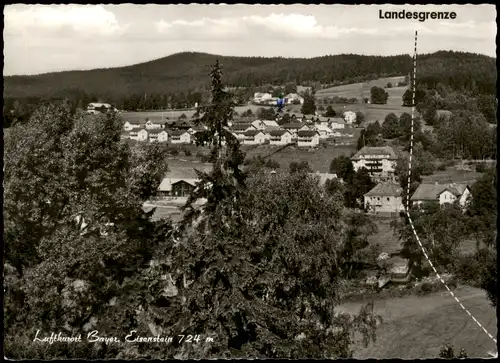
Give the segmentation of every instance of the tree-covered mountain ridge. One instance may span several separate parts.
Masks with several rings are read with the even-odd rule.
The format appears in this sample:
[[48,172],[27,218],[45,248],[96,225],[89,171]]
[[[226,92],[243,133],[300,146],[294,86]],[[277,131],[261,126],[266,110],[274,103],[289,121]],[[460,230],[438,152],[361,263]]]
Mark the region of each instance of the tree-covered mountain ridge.
[[[130,66],[80,71],[67,71],[25,76],[4,76],[4,98],[47,97],[70,97],[84,92],[112,98],[134,94],[154,93],[159,94],[196,91],[209,88],[205,74],[217,58],[224,66],[224,80],[226,84],[234,86],[254,87],[266,84],[282,84],[290,82],[306,85],[312,82],[326,84],[360,82],[385,76],[407,75],[411,72],[413,64],[412,57],[407,54],[388,56],[358,55],[354,54],[328,55],[314,58],[256,57],[247,57],[225,56],[196,52],[182,52],[158,59]],[[450,51],[439,51],[434,53],[418,55],[418,81],[428,83],[440,82],[459,88],[474,81],[482,93],[496,93],[496,59],[480,54]]]

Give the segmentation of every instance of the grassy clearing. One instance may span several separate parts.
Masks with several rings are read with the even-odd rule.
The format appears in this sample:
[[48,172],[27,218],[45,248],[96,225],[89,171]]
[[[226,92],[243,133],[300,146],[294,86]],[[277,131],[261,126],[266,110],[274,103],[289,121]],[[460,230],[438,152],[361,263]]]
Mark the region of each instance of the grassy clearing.
[[[395,358],[412,359],[437,357],[442,344],[451,342],[457,349],[462,348],[466,349],[470,357],[486,357],[489,350],[496,351],[496,345],[461,308],[447,291],[420,297],[412,297],[394,298],[374,301],[375,312],[383,316],[384,321],[377,330],[377,341],[365,348],[360,342],[355,345],[354,358],[358,359],[373,358],[377,359],[388,358]],[[495,309],[491,307],[483,291],[472,287],[463,286],[456,289],[455,294],[471,312],[486,328],[492,335],[496,337],[497,327]],[[357,313],[362,305],[369,301],[342,304],[338,310],[350,313]]]
[[[402,96],[408,87],[394,87],[385,89],[388,93],[389,97],[386,105],[362,104],[336,105],[336,107],[341,106],[344,110],[355,111],[360,111],[364,113],[366,124],[377,121],[382,122],[389,113],[394,113],[398,116],[405,112],[411,113],[411,108],[402,106]],[[364,83],[358,83],[334,87],[318,91],[315,96],[319,99],[336,96],[350,98],[358,98],[365,97],[370,98],[370,90],[372,86],[384,87],[389,82],[395,84],[400,81],[404,80],[404,77],[386,77]]]
[[449,167],[443,171],[435,171],[434,174],[427,176],[423,176],[422,179],[423,183],[434,183],[436,182],[440,184],[449,183],[467,183],[472,184],[476,182],[482,175],[482,173],[479,173],[473,170],[460,170],[455,167]]
[[383,252],[389,253],[394,253],[398,252],[401,248],[401,244],[397,237],[394,233],[393,229],[389,224],[395,219],[388,217],[381,217],[373,216],[372,219],[376,224],[378,229],[377,233],[368,237],[368,242],[372,245],[379,244],[381,247]]
[[[352,152],[355,152],[355,145],[337,146],[328,145],[326,148],[321,147],[312,150],[304,149],[300,149],[295,147],[287,148],[269,157],[280,164],[280,168],[283,169],[288,170],[290,162],[295,161],[296,162],[307,161],[314,171],[325,172],[329,172],[330,162],[336,157],[342,155],[350,156]],[[261,147],[250,149],[244,147],[243,150],[247,152],[247,159],[256,156],[266,156],[273,152],[277,147]]]
[[[120,115],[124,121],[144,121],[148,119],[154,122],[161,122],[162,120],[166,123],[167,119],[173,120],[178,119],[182,114],[186,115],[188,120],[192,118],[193,114],[196,112],[193,108],[192,110],[179,110],[159,111],[137,112],[122,112]],[[267,106],[249,105],[239,106],[235,107],[235,111],[239,114],[241,114],[249,109],[256,115],[258,109]],[[286,107],[292,113],[300,113],[300,105],[291,105]]]

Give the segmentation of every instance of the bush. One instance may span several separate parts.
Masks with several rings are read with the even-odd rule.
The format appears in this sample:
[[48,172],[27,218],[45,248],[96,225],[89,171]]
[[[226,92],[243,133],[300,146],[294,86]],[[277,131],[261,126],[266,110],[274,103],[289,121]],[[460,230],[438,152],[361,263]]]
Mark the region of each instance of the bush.
[[447,167],[445,163],[442,163],[438,165],[437,170],[440,171],[445,171]]
[[426,295],[431,293],[437,290],[437,287],[435,283],[427,282],[425,282],[421,284],[417,290],[417,294],[422,295]]
[[191,156],[192,154],[190,150],[188,149],[184,149],[184,152],[185,156]]
[[479,173],[483,173],[486,172],[487,168],[486,164],[484,163],[477,163],[475,169],[475,171]]
[[179,153],[178,149],[174,147],[171,147],[169,150],[169,154],[172,156],[177,156]]
[[454,265],[453,272],[456,278],[463,282],[474,286],[478,284],[479,280],[480,273],[482,269],[475,254],[468,254],[459,256],[454,260],[456,261]]

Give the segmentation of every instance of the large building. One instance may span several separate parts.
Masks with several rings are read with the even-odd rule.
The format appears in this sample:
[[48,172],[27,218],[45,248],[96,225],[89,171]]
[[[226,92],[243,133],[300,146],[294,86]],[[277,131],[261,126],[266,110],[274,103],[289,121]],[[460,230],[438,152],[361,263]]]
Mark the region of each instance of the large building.
[[404,207],[402,201],[402,188],[397,184],[390,182],[385,183],[379,183],[374,188],[364,195],[364,206],[367,211],[372,212],[398,213],[404,210]]
[[371,147],[365,146],[359,150],[351,159],[355,171],[356,171],[363,167],[367,169],[373,179],[379,181],[390,180],[394,180],[395,175],[394,174],[397,160],[397,156],[391,146],[377,147]]
[[420,184],[411,198],[412,204],[418,205],[430,201],[439,202],[440,206],[446,203],[453,203],[458,200],[461,206],[465,207],[468,199],[470,196],[470,187],[466,184],[453,183],[449,184]]

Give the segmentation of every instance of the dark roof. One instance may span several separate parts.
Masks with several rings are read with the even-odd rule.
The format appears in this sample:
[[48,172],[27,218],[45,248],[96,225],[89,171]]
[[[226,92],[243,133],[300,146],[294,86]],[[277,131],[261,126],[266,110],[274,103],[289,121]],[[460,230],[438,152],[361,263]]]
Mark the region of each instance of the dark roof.
[[314,130],[301,130],[303,131],[298,131],[297,136],[302,137],[310,137],[315,135],[319,133],[318,132]]
[[420,184],[415,192],[411,198],[411,200],[418,200],[416,201],[425,200],[437,200],[440,194],[447,190],[454,194],[454,195],[458,197],[462,195],[465,190],[468,186],[467,184],[459,184],[453,183],[451,184]]
[[388,146],[378,147],[373,147],[365,146],[359,150],[352,158],[352,159],[356,160],[361,158],[362,156],[367,155],[389,155],[390,160],[391,159],[397,159],[397,156],[392,147]]
[[172,136],[179,136],[186,133],[188,132],[184,130],[166,130],[169,135]]
[[159,128],[161,129],[152,129],[148,130],[147,129],[148,133],[154,134],[158,134],[167,130],[163,129]]
[[288,130],[278,129],[277,130],[273,130],[269,131],[269,134],[272,136],[281,136],[286,133],[288,132],[289,134],[289,131]]
[[285,129],[298,129],[304,126],[304,124],[302,123],[296,122],[294,123],[288,123],[281,126]]
[[148,130],[147,130],[142,127],[134,127],[129,131],[132,132],[137,132],[141,130],[143,130],[150,131]]
[[244,133],[245,136],[254,136],[262,132],[261,130],[249,130]]
[[381,183],[377,184],[374,188],[364,195],[367,196],[401,196],[402,190],[402,189],[398,184],[389,182],[390,183]]
[[233,131],[243,131],[250,127],[255,127],[250,123],[238,123],[233,125],[232,128]]

